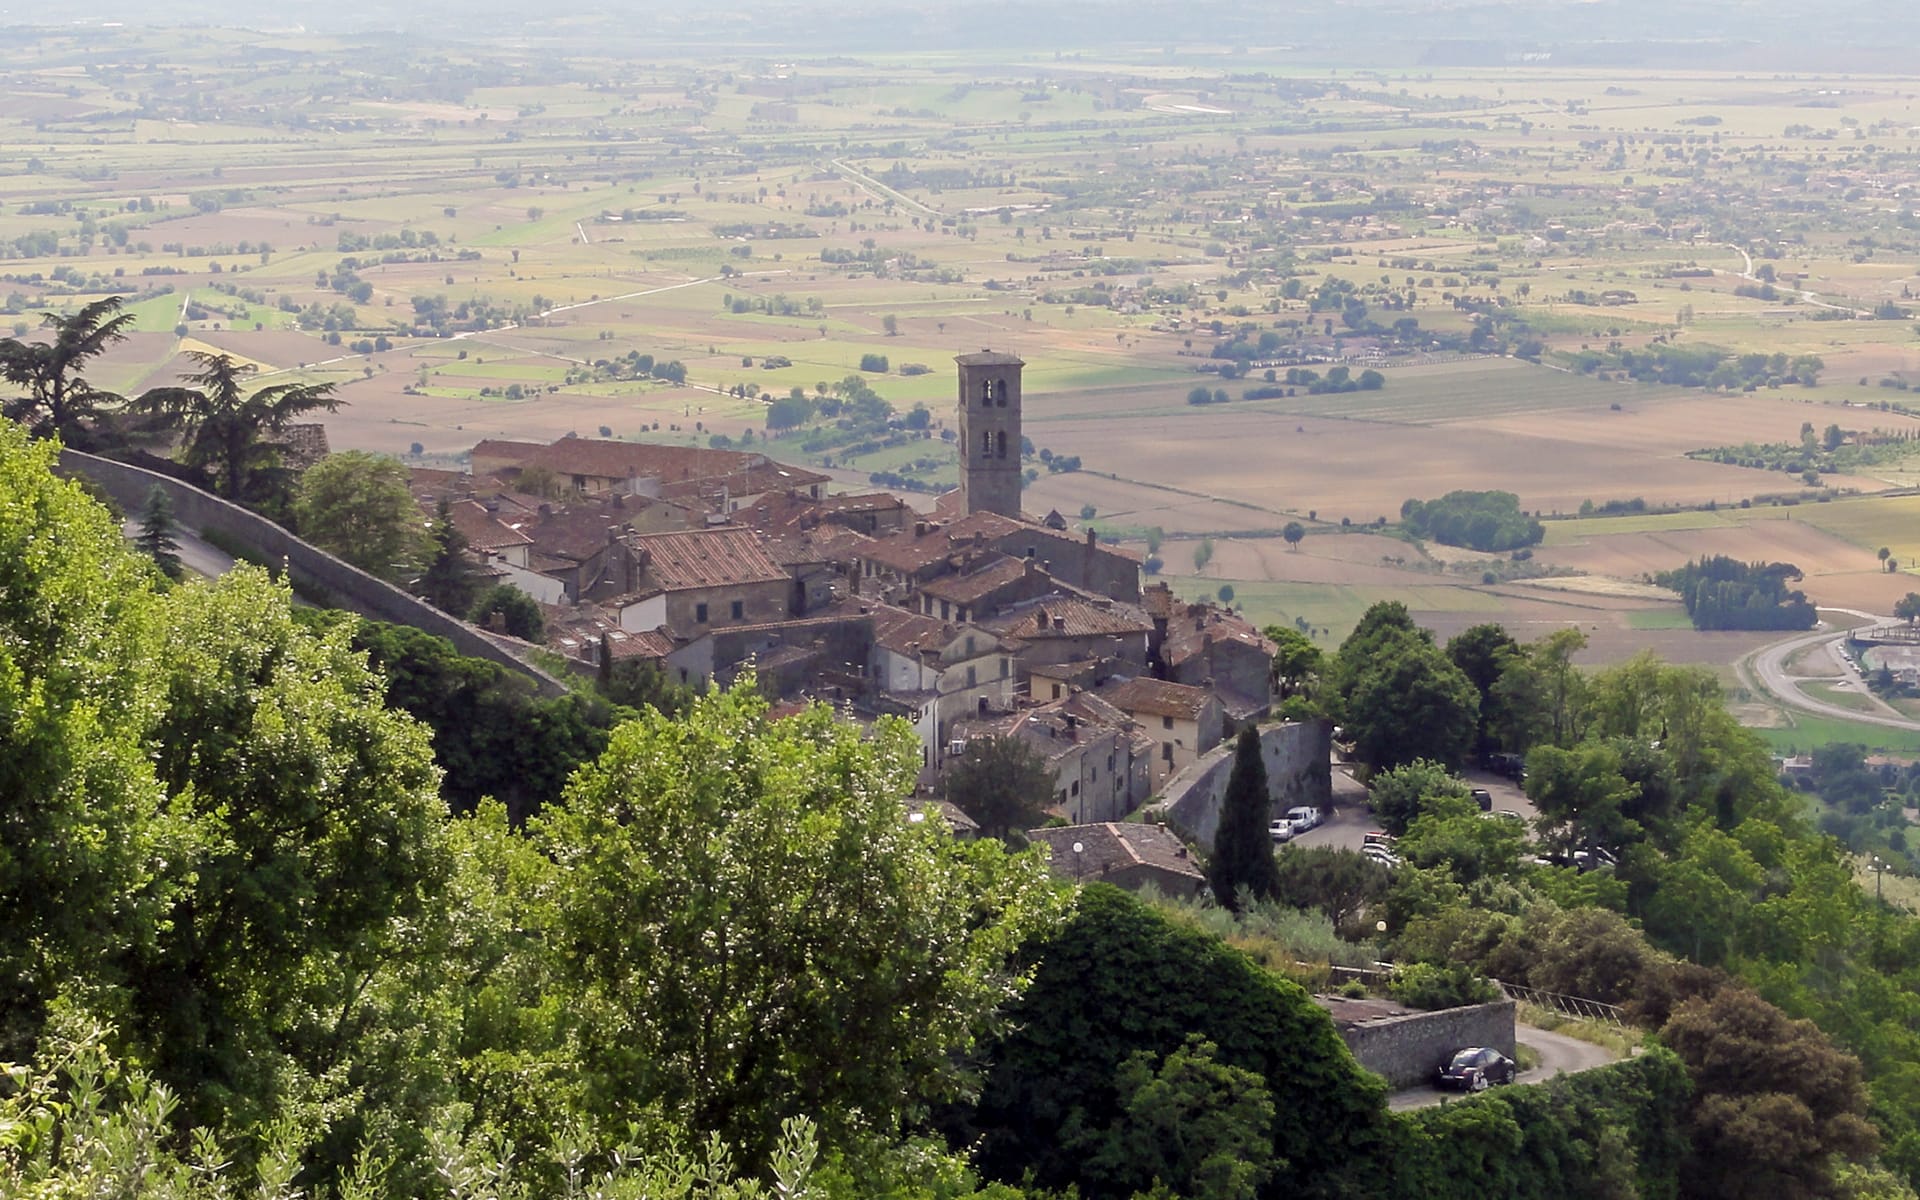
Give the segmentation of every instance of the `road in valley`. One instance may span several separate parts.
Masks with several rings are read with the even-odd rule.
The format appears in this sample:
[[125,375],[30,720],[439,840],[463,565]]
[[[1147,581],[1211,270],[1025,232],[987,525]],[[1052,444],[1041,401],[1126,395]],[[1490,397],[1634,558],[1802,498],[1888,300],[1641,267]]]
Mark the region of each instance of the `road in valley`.
[[[1899,713],[1873,697],[1854,664],[1838,653],[1838,645],[1851,630],[1830,628],[1783,640],[1755,652],[1739,669],[1757,688],[1792,708],[1822,716],[1920,732],[1920,722]],[[1872,698],[1877,708],[1875,712],[1865,712],[1813,698],[1799,689],[1803,682],[1837,682],[1847,684],[1864,696]],[[1789,673],[1786,663],[1802,650],[1825,642],[1834,646],[1833,658],[1841,673],[1829,676],[1809,677]],[[1862,626],[1896,623],[1891,619],[1853,610],[1828,610],[1862,618]]]
[[[1531,1047],[1539,1056],[1538,1065],[1515,1076],[1517,1085],[1541,1083],[1562,1074],[1574,1074],[1607,1065],[1617,1059],[1607,1048],[1562,1034],[1520,1024],[1516,1028],[1516,1039],[1520,1045]],[[1431,1106],[1450,1098],[1458,1099],[1463,1093],[1441,1091],[1428,1084],[1394,1093],[1390,1099],[1390,1109],[1403,1111]]]

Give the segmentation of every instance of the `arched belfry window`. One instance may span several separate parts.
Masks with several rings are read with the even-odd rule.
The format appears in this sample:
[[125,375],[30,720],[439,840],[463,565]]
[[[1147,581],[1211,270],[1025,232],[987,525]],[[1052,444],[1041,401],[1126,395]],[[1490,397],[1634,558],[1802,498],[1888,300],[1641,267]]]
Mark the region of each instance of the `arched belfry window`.
[[982,441],[981,452],[983,457],[991,457],[993,450],[993,432],[989,430],[982,431]]
[[1007,456],[1007,447],[1008,441],[1006,432],[1001,431],[996,434],[997,446],[997,457],[1004,460]]

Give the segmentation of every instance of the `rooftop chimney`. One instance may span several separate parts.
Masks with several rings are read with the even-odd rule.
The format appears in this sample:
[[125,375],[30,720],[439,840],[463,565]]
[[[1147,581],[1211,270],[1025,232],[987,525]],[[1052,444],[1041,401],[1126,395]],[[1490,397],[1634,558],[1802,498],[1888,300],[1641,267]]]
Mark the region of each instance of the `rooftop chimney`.
[[1086,532],[1085,539],[1087,548],[1091,549],[1096,545],[1097,537],[1097,532],[1093,529],[1089,528]]

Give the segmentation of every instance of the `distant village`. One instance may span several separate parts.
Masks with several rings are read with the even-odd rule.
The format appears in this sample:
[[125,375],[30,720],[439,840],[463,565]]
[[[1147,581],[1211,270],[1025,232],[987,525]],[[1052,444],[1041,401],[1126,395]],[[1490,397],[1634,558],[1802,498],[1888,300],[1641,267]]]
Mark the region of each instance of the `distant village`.
[[701,688],[752,671],[770,700],[828,702],[858,720],[901,716],[918,731],[926,791],[974,737],[1013,737],[1037,750],[1053,771],[1055,814],[1076,825],[1119,821],[1216,745],[1231,728],[1268,713],[1273,645],[1248,621],[1215,603],[1181,601],[1163,582],[1143,587],[1140,558],[1072,529],[1057,511],[1034,517],[1021,509],[1021,360],[985,351],[957,358],[962,482],[925,515],[885,492],[828,495],[828,477],[754,452],[570,438],[547,444],[485,440],[473,448],[468,471],[415,469],[412,490],[429,515],[444,501],[479,570],[528,594],[544,608],[547,645],[581,670],[610,672],[629,660],[653,664],[672,682]]

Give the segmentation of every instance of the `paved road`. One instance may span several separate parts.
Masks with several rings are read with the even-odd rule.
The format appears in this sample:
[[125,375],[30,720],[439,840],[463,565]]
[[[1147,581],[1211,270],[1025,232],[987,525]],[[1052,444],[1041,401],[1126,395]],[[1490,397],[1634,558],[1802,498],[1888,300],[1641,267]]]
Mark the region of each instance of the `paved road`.
[[[218,578],[234,566],[234,558],[206,542],[193,531],[182,526],[175,529],[174,539],[182,564],[191,572],[209,579]],[[133,519],[123,523],[123,533],[130,543],[141,533],[141,520]]]
[[[1573,1074],[1609,1064],[1616,1058],[1608,1049],[1575,1038],[1520,1024],[1516,1029],[1516,1040],[1522,1045],[1533,1048],[1539,1055],[1539,1065],[1516,1076],[1517,1084],[1536,1084],[1562,1074]],[[1399,1111],[1422,1108],[1460,1097],[1459,1092],[1442,1092],[1431,1086],[1424,1085],[1394,1093],[1390,1099],[1390,1108]]]
[[[1293,844],[1304,846],[1325,846],[1353,850],[1361,848],[1365,833],[1379,828],[1377,820],[1366,806],[1366,791],[1336,763],[1333,773],[1334,806],[1331,815],[1318,827],[1293,839]],[[1472,786],[1485,788],[1493,794],[1493,809],[1506,809],[1518,812],[1530,823],[1538,816],[1537,811],[1518,786],[1505,777],[1482,771],[1469,771],[1464,774]]]
[[[1757,651],[1748,662],[1758,687],[1793,708],[1829,717],[1909,730],[1920,730],[1920,721],[1900,715],[1883,704],[1878,704],[1882,711],[1863,712],[1814,698],[1801,691],[1799,685],[1814,679],[1791,674],[1786,668],[1786,662],[1803,649],[1824,643],[1834,646],[1833,659],[1841,674],[1817,677],[1822,680],[1849,683],[1862,695],[1871,696],[1856,668],[1838,652],[1838,645],[1850,631],[1830,628],[1784,640]],[[1840,609],[1863,619],[1863,624],[1889,624],[1893,619]]]

